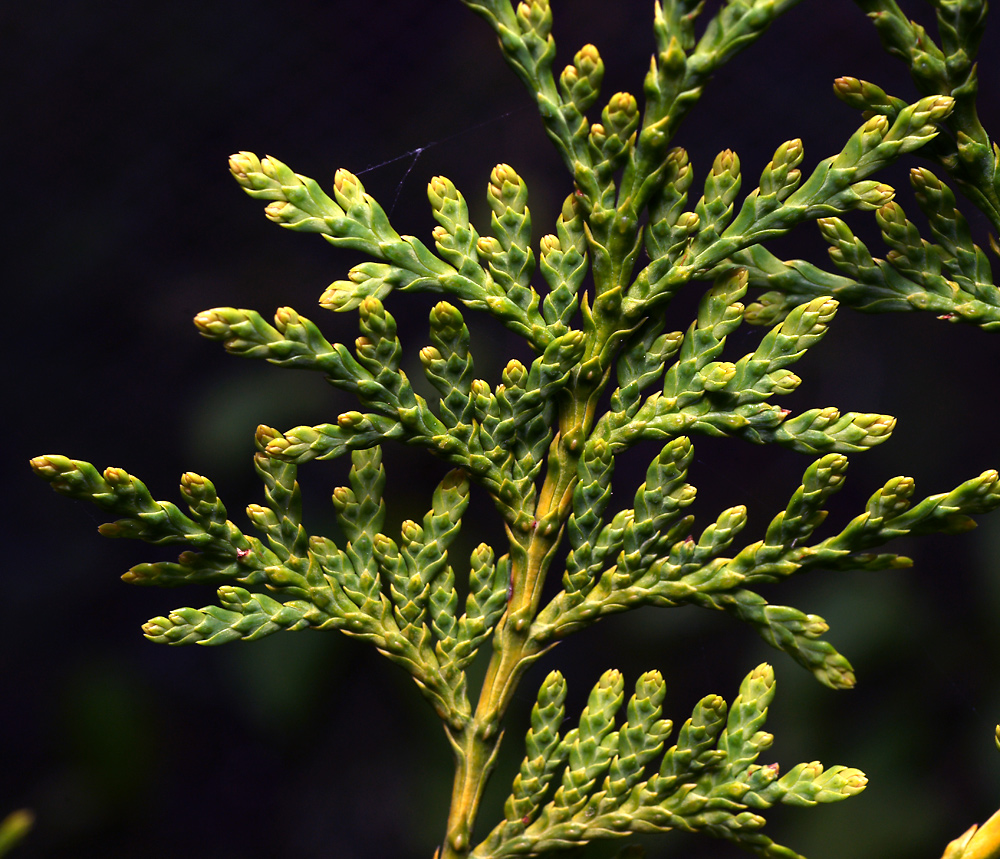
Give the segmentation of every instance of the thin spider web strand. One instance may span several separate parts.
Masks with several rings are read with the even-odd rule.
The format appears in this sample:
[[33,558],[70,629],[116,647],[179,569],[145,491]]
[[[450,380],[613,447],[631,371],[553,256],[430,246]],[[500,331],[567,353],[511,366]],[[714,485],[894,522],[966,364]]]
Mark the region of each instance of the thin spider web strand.
[[412,159],[404,174],[397,185],[392,204],[388,212],[389,217],[393,214],[401,194],[402,188],[406,180],[414,168],[421,155],[427,150],[472,132],[516,114],[527,110],[529,106],[525,106],[505,112],[441,138],[433,140],[422,146],[417,147],[401,154],[367,167],[355,174],[360,176],[411,157]]

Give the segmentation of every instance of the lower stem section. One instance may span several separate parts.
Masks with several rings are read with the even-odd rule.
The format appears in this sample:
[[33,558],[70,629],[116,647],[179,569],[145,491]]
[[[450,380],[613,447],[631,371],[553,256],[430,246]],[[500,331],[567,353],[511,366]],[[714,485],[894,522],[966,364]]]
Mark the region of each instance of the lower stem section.
[[458,734],[448,733],[456,754],[456,769],[445,844],[439,854],[439,859],[465,859],[472,850],[472,830],[487,781],[494,767],[502,738],[499,726],[500,720],[524,673],[544,650],[530,646],[523,631],[515,630],[505,636],[503,627],[497,629],[497,640],[507,639],[508,644],[494,650],[475,716]]
[[459,731],[448,731],[456,757],[456,769],[445,843],[434,859],[468,859],[473,848],[472,833],[485,785],[494,767],[502,737],[501,720],[525,672],[552,645],[542,645],[531,639],[531,624],[538,611],[546,574],[572,506],[572,494],[577,478],[577,464],[582,452],[585,435],[592,424],[597,398],[605,380],[600,377],[567,399],[561,409],[559,429],[549,449],[546,477],[538,494],[533,521],[521,531],[515,532],[508,526],[511,562],[510,594],[507,609],[493,634],[493,651],[473,718]]

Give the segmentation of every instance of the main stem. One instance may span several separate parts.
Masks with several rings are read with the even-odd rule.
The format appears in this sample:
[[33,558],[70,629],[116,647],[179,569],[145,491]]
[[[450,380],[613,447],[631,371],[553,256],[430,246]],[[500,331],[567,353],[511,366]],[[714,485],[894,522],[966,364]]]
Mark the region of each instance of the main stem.
[[472,849],[471,834],[484,788],[494,765],[501,739],[500,722],[525,671],[548,648],[530,640],[530,624],[537,613],[546,574],[571,509],[573,489],[577,478],[577,462],[582,452],[583,441],[592,425],[597,400],[604,385],[603,379],[596,382],[580,381],[567,392],[569,396],[560,409],[559,431],[550,446],[546,475],[536,503],[534,519],[525,533],[517,533],[508,525],[511,550],[511,593],[506,611],[497,626],[493,639],[493,651],[473,718],[460,731],[448,732],[456,753],[457,763],[445,843],[436,859],[464,859]]

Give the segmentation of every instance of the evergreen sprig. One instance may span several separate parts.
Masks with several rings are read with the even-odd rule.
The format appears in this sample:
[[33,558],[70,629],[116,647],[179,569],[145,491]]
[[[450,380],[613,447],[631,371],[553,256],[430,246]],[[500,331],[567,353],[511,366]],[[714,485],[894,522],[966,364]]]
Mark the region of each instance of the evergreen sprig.
[[[557,75],[550,0],[461,0],[492,26],[505,58],[528,89],[573,181],[553,227],[535,243],[526,182],[508,163],[494,166],[485,185],[490,224],[473,225],[466,199],[451,180],[437,175],[428,184],[433,247],[400,232],[351,171],[337,170],[331,194],[276,159],[242,151],[229,161],[232,175],[272,221],[366,256],[319,298],[324,309],[359,313],[354,347],[328,340],[317,325],[290,308],[279,308],[271,325],[255,311],[223,307],[197,314],[197,330],[235,354],[320,373],[358,405],[317,426],[257,430],[255,467],[264,487],[264,501],[246,508],[255,537],[231,521],[210,480],[189,472],[180,482],[187,510],[154,498],[142,482],[123,471],[53,455],[33,459],[35,471],[61,494],[93,502],[113,518],[100,533],[183,548],[176,561],[138,564],[123,577],[134,584],[216,586],[219,604],[153,618],[142,629],[152,642],[213,644],[260,638],[279,630],[336,629],[369,643],[409,672],[442,721],[456,759],[451,811],[438,859],[534,855],[640,831],[698,830],[775,859],[798,857],[762,834],[763,811],[779,803],[807,806],[852,796],[866,785],[861,771],[806,762],[780,776],[777,764],[757,763],[772,738],[761,730],[775,686],[769,665],[750,672],[731,708],[715,694],[701,700],[669,749],[662,675],[642,674],[619,725],[625,678],[614,669],[601,676],[575,726],[564,731],[566,684],[557,670],[543,681],[503,819],[477,847],[475,831],[484,789],[499,753],[505,715],[527,670],[561,639],[607,615],[638,607],[694,605],[730,613],[833,688],[856,683],[850,663],[827,640],[823,618],[765,600],[758,588],[811,570],[872,570],[908,566],[908,558],[876,550],[900,536],[966,531],[976,516],[1000,507],[1000,479],[994,470],[916,502],[911,478],[892,477],[839,532],[817,537],[849,460],[891,437],[895,418],[822,407],[793,414],[773,401],[803,383],[790,368],[820,343],[841,304],[864,310],[927,310],[992,331],[1000,327],[1000,300],[987,262],[945,183],[921,167],[910,178],[932,238],[924,238],[875,173],[912,152],[928,155],[998,226],[997,157],[975,114],[975,58],[986,10],[983,0],[937,0],[940,48],[890,0],[856,0],[871,15],[886,45],[909,63],[924,97],[911,104],[853,78],[840,78],[834,89],[866,119],[839,151],[805,172],[801,140],[781,142],[753,190],[742,196],[742,164],[731,149],[717,155],[688,207],[696,174],[686,151],[670,142],[716,70],[754,42],[797,0],[726,0],[697,33],[704,3],[686,0],[653,3],[654,50],[639,98],[625,91],[602,97],[604,62],[594,45],[584,45]],[[814,458],[788,502],[756,541],[740,542],[748,510],[738,503],[695,529],[695,487],[688,482],[697,434],[786,447]],[[381,446],[393,440],[427,451],[449,465],[424,516],[387,535]],[[308,534],[302,523],[298,467],[350,454],[348,484],[332,492],[342,540]],[[417,352],[432,398],[419,395],[403,368],[406,331],[386,308],[394,290],[442,295],[429,313],[429,342]],[[497,379],[479,378],[464,310],[485,313],[525,342],[532,358],[510,357]],[[505,546],[477,545],[466,573],[449,555],[475,490],[491,499],[505,526]],[[764,243],[810,221],[819,225],[838,273],[772,255]],[[623,508],[611,491],[617,456],[645,441],[659,442],[643,483]],[[890,252],[877,260],[841,218],[854,211],[874,212]],[[751,352],[731,357],[726,342],[745,320],[771,326]],[[693,321],[676,317],[673,298],[710,280]],[[474,701],[469,667],[490,642]],[[545,590],[565,541],[561,591]],[[970,830],[946,855],[969,859]],[[749,307],[742,303],[750,286],[765,290]]]
[[425,245],[413,236],[400,236],[391,226],[384,210],[366,191],[355,175],[344,169],[337,170],[334,185],[334,199],[329,198],[313,180],[295,173],[272,156],[260,159],[252,153],[242,152],[230,159],[230,171],[247,193],[256,199],[269,201],[265,213],[269,219],[289,229],[318,233],[333,245],[359,251],[374,257],[378,261],[362,263],[352,268],[348,280],[334,282],[321,297],[320,304],[328,309],[341,311],[357,308],[366,297],[383,299],[394,289],[448,292],[473,308],[488,311],[535,345],[546,345],[550,338],[542,318],[538,313],[526,313],[480,268],[472,279],[432,253]]
[[[757,764],[760,755],[772,745],[773,737],[762,730],[775,689],[773,669],[764,663],[746,676],[731,707],[716,694],[703,698],[679,732],[677,743],[662,753],[672,722],[660,718],[666,685],[656,671],[640,676],[628,705],[626,721],[615,731],[615,715],[622,703],[623,677],[616,671],[606,671],[592,691],[577,727],[559,736],[566,685],[557,671],[550,674],[540,690],[526,744],[527,754],[506,805],[507,818],[471,853],[475,857],[534,856],[596,840],[622,838],[632,833],[671,830],[698,831],[731,841],[762,856],[792,859],[798,854],[773,842],[760,831],[767,821],[760,813],[780,803],[803,806],[840,801],[864,790],[867,780],[860,770],[839,766],[827,768],[816,762],[798,764],[780,777],[778,764]],[[660,757],[659,767],[649,766]]]
[[[135,537],[156,545],[187,546],[175,562],[140,563],[122,576],[125,581],[140,585],[222,584],[218,591],[219,604],[198,609],[182,608],[151,620],[142,628],[148,640],[172,644],[220,644],[239,639],[254,640],[281,630],[334,628],[372,643],[384,654],[408,670],[442,717],[460,726],[470,715],[462,673],[496,623],[506,601],[508,562],[483,544],[473,552],[464,614],[457,615],[458,598],[447,550],[457,535],[468,501],[469,483],[462,471],[451,471],[438,486],[422,525],[405,520],[398,543],[383,533],[385,476],[379,447],[353,452],[349,484],[333,492],[333,505],[347,542],[341,547],[327,537],[309,536],[301,523],[300,497],[295,465],[258,452],[254,462],[264,486],[265,504],[250,504],[246,514],[263,539],[246,535],[227,516],[209,480],[188,472],[180,483],[190,516],[169,502],[155,501],[141,481],[114,467],[99,473],[91,464],[55,456],[37,457],[31,465],[62,494],[91,501],[120,518],[99,528],[104,537]],[[262,449],[276,433],[260,428],[257,445]]]
[[993,281],[991,265],[985,253],[973,242],[967,222],[957,208],[953,192],[927,168],[912,168],[909,177],[920,209],[927,219],[934,241],[924,239],[898,203],[892,201],[875,212],[884,240],[890,249],[884,259],[876,258],[843,220],[834,217],[817,220],[823,237],[830,244],[829,256],[840,273],[830,273],[802,260],[782,261],[759,245],[735,258],[747,268],[750,284],[770,289],[747,308],[746,319],[755,324],[769,324],[784,317],[792,308],[814,296],[830,295],[857,309],[870,312],[929,310],[945,321],[972,323],[990,332],[1000,328],[1000,292]]
[[691,604],[727,612],[750,624],[769,644],[789,654],[826,685],[839,689],[855,685],[851,664],[821,637],[829,630],[824,619],[790,607],[771,605],[750,588],[814,569],[875,570],[910,566],[910,559],[893,553],[873,554],[867,551],[909,534],[958,533],[975,525],[971,517],[1000,507],[1000,476],[992,469],[946,493],[930,496],[913,505],[914,482],[906,477],[893,478],[869,500],[866,510],[836,534],[811,544],[813,531],[827,519],[826,501],[842,487],[848,461],[841,453],[826,454],[808,468],[786,509],[773,518],[763,539],[750,543],[729,558],[726,554],[746,524],[747,510],[742,505],[726,510],[695,539],[690,533],[695,517],[685,514],[697,492],[685,479],[694,454],[690,440],[682,436],[668,443],[648,470],[646,482],[636,491],[634,509],[619,511],[607,525],[602,522],[600,493],[609,494],[610,468],[580,480],[573,500],[587,513],[571,515],[568,532],[572,549],[565,565],[564,588],[537,615],[530,635],[541,645],[557,640],[608,615],[647,605],[670,607]]
[[[894,0],[854,0],[868,15],[888,52],[907,64],[914,82],[921,92],[947,95],[955,100],[955,111],[943,123],[950,133],[939,138],[921,154],[931,158],[945,169],[962,191],[989,219],[995,232],[1000,233],[1000,149],[990,138],[980,121],[976,104],[979,84],[976,59],[985,28],[987,7],[985,0],[933,0],[939,39],[936,43],[918,22],[908,19]],[[852,78],[839,78],[834,90],[845,102],[868,113],[893,117],[901,102],[873,84]]]
[[798,307],[762,341],[757,350],[735,362],[719,361],[728,336],[743,322],[744,307],[739,301],[747,290],[747,273],[742,269],[720,279],[702,300],[698,317],[683,336],[676,362],[666,370],[662,392],[653,393],[638,409],[633,395],[629,408],[607,414],[597,424],[594,435],[605,439],[613,451],[623,450],[641,440],[662,439],[696,430],[714,436],[737,435],[756,443],[774,442],[808,454],[831,450],[855,452],[886,441],[895,423],[892,417],[875,414],[841,413],[834,408],[812,409],[790,419],[789,411],[767,402],[772,396],[790,393],[801,381],[786,368],[822,337],[837,308],[836,302],[824,297]]
[[[890,202],[876,213],[890,251],[883,260],[875,257],[838,216],[818,221],[838,273],[828,272],[804,260],[780,260],[760,244],[736,253],[730,261],[749,270],[751,284],[768,290],[748,309],[747,320],[771,325],[809,297],[831,294],[844,303],[867,312],[927,310],[950,322],[967,322],[995,331],[1000,321],[1000,293],[995,286],[987,257],[976,244],[947,184],[927,168],[912,168],[910,178],[919,207],[928,220],[935,243],[923,238],[898,204]],[[978,82],[976,57],[985,27],[986,3],[981,0],[938,0],[934,2],[940,45],[919,22],[908,19],[894,0],[854,0],[870,17],[888,51],[905,61],[919,90],[931,97],[936,94],[953,99],[953,109],[933,120],[944,130],[920,148],[919,154],[935,162],[1000,233],[1000,150],[982,126],[977,109]],[[906,102],[873,83],[846,76],[836,80],[833,92],[874,124],[894,123],[907,108]],[[989,241],[996,250],[996,239],[991,234]]]

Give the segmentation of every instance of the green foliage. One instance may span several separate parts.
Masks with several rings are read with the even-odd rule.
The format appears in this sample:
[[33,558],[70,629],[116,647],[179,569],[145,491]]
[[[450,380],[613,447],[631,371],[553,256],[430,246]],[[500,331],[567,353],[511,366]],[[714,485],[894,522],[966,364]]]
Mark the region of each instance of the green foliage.
[[[507,817],[471,855],[486,857],[535,855],[596,838],[621,838],[633,832],[696,830],[731,841],[765,856],[791,857],[795,854],[774,844],[759,831],[766,821],[759,813],[779,803],[807,806],[844,799],[863,790],[867,780],[859,770],[842,767],[824,768],[817,762],[797,765],[780,778],[778,764],[758,765],[759,755],[770,747],[774,737],[761,730],[774,692],[774,670],[762,664],[747,676],[731,708],[715,694],[704,698],[681,728],[675,745],[662,752],[672,724],[660,718],[665,685],[658,671],[640,676],[627,708],[627,720],[615,731],[615,715],[622,703],[624,680],[617,671],[607,671],[595,686],[576,728],[558,736],[565,685],[557,671],[549,675],[540,691],[526,743],[528,752],[505,807]],[[662,754],[659,767],[645,770]],[[543,804],[551,786],[556,788],[549,801]],[[556,773],[564,772],[557,788]]]
[[[952,322],[970,322],[990,331],[1000,327],[1000,299],[986,254],[975,244],[950,188],[930,170],[913,167],[910,177],[920,209],[928,221],[936,244],[923,239],[898,204],[888,202],[877,214],[883,237],[890,250],[885,259],[874,258],[868,249],[837,216],[818,220],[834,264],[843,274],[826,272],[802,260],[782,261],[760,246],[744,251],[733,260],[749,269],[751,282],[769,290],[749,310],[747,320],[769,324],[809,297],[828,294],[857,309],[874,312],[929,310]],[[938,95],[953,99],[953,108],[937,120],[945,133],[932,136],[918,153],[938,164],[1000,233],[1000,150],[980,123],[976,103],[978,80],[975,59],[984,33],[987,4],[978,0],[934,0],[940,46],[919,23],[908,19],[894,0],[854,0],[868,14],[888,52],[905,61],[919,90],[931,97]],[[851,107],[861,110],[873,128],[896,122],[909,109],[905,100],[889,95],[874,83],[843,76],[834,83],[834,93]]]
[[[927,168],[913,168],[912,184],[933,240],[923,237],[875,173],[913,151],[931,158],[998,227],[997,150],[977,121],[975,58],[986,12],[982,0],[936,0],[940,48],[890,0],[860,0],[889,50],[906,60],[924,96],[911,105],[866,82],[841,77],[834,91],[865,118],[841,149],[804,173],[802,141],[781,142],[753,190],[742,196],[741,159],[728,149],[716,156],[689,206],[696,168],[672,138],[717,68],[758,39],[796,0],[728,0],[697,33],[702,4],[687,0],[654,4],[655,49],[640,99],[621,91],[600,104],[604,64],[594,45],[583,46],[557,77],[549,0],[461,0],[495,30],[504,57],[528,89],[573,181],[552,232],[533,244],[527,184],[510,165],[497,164],[485,185],[490,223],[477,230],[462,193],[444,176],[429,180],[433,247],[398,231],[353,173],[337,170],[332,196],[276,159],[242,151],[229,161],[232,175],[272,221],[367,256],[319,298],[326,310],[359,312],[359,334],[351,350],[291,308],[279,308],[271,325],[253,309],[217,308],[197,314],[198,331],[235,354],[320,373],[360,405],[317,427],[258,428],[255,467],[264,486],[263,502],[246,508],[252,535],[231,521],[210,480],[188,472],[180,480],[186,513],[125,472],[53,455],[35,457],[32,467],[60,493],[93,502],[113,518],[100,533],[182,547],[176,562],[139,563],[122,577],[135,585],[215,585],[219,604],[154,617],[142,629],[150,641],[177,644],[253,640],[282,630],[335,629],[370,643],[409,673],[441,719],[456,755],[455,791],[440,859],[539,855],[596,840],[671,829],[703,832],[775,859],[798,856],[763,835],[764,811],[777,804],[809,806],[858,794],[867,782],[860,770],[803,762],[780,776],[778,764],[757,762],[773,739],[761,729],[775,688],[773,670],[764,664],[749,673],[731,707],[715,694],[702,699],[667,749],[672,724],[661,716],[666,684],[656,670],[640,676],[619,725],[626,681],[617,670],[601,675],[574,727],[564,730],[566,683],[556,670],[542,682],[503,819],[477,844],[474,830],[484,787],[498,756],[504,716],[527,669],[559,641],[605,616],[645,606],[695,606],[729,613],[834,689],[855,684],[852,666],[825,638],[823,618],[765,600],[759,589],[809,571],[877,570],[910,565],[906,557],[876,550],[900,536],[964,531],[1000,503],[1000,477],[990,470],[946,492],[918,499],[910,477],[892,477],[848,524],[817,536],[852,455],[887,441],[896,423],[890,416],[816,407],[794,414],[774,401],[803,383],[791,368],[822,340],[841,303],[865,311],[925,310],[990,331],[1000,327],[1000,292],[949,187]],[[812,458],[797,489],[760,536],[744,537],[748,508],[732,506],[694,533],[694,451],[698,435],[780,445]],[[421,448],[452,468],[431,493],[428,513],[387,535],[381,445],[395,441]],[[336,459],[350,453],[351,469],[331,499],[342,537],[309,535],[302,524],[297,468],[313,459]],[[435,397],[422,397],[406,374],[396,318],[386,308],[394,290],[438,294],[418,363]],[[484,312],[526,342],[534,360],[511,358],[495,380],[477,378],[466,311]],[[506,546],[477,545],[466,568],[449,555],[474,490],[488,495],[506,527]],[[775,257],[763,244],[808,221],[818,224],[838,273]],[[611,493],[616,457],[647,440],[659,447],[628,507]],[[852,212],[873,212],[890,253],[877,260],[842,218]],[[732,356],[726,342],[744,320],[770,328],[750,353]],[[709,281],[693,321],[670,318],[675,295]],[[561,544],[568,548],[559,591],[546,600],[544,585]],[[471,690],[467,670],[481,648],[490,654],[481,688]],[[766,290],[745,306],[749,288]]]

